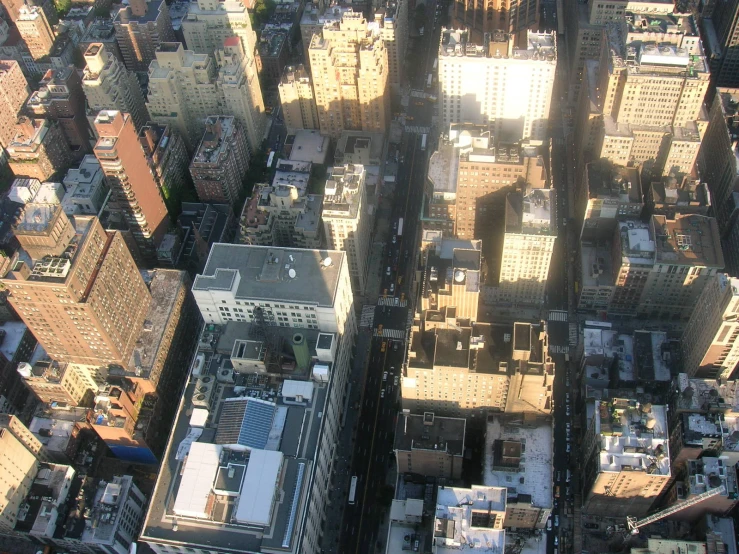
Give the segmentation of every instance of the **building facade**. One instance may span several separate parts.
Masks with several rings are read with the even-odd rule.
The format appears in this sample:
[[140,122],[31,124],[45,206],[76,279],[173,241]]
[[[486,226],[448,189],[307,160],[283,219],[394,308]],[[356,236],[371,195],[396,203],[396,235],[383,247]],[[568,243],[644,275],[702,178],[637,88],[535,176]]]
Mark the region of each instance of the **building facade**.
[[13,432],[9,428],[3,427],[0,430],[0,470],[2,471],[3,479],[0,490],[0,530],[7,532],[12,532],[18,520],[22,504],[30,490],[39,468],[39,464],[34,453],[15,437]]
[[22,115],[15,127],[15,135],[6,148],[9,159],[7,164],[16,176],[23,176],[45,181],[52,177],[69,168],[73,161],[73,156],[62,130],[56,122],[44,119],[32,119]]
[[116,37],[126,69],[130,71],[144,73],[148,71],[149,64],[155,59],[155,52],[161,43],[174,41],[175,37],[167,5],[164,0],[133,0],[127,5],[119,9],[113,21]]
[[42,9],[36,6],[32,6],[24,5],[19,9],[18,16],[15,23],[19,33],[23,39],[31,56],[34,61],[38,60],[50,54],[52,50],[56,36],[46,15]]
[[19,114],[26,102],[30,93],[30,89],[19,63],[13,60],[2,60],[0,64],[0,145],[6,148],[15,135],[15,125]]
[[155,179],[167,206],[170,211],[179,211],[178,204],[184,192],[193,189],[188,171],[189,159],[184,142],[177,132],[171,130],[169,126],[148,122],[139,132],[138,137]]
[[313,92],[313,87],[309,76],[303,65],[286,67],[278,86],[278,88],[284,121],[289,133],[293,133],[300,129],[319,129],[318,115]]

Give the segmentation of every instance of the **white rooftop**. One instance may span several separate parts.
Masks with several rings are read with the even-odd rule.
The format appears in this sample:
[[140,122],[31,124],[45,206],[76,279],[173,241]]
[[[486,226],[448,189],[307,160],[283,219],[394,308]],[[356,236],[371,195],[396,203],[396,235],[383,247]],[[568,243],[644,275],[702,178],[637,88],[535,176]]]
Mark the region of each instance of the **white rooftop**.
[[[530,494],[533,505],[545,509],[551,509],[553,493],[552,487],[553,477],[552,456],[553,446],[551,425],[545,424],[533,428],[510,424],[504,425],[499,417],[488,421],[486,437],[486,455],[483,479],[486,486],[506,487],[517,494]],[[495,440],[520,441],[523,446],[519,471],[512,471],[508,467],[507,471],[493,470],[493,444]]]
[[[466,546],[465,550],[503,554],[505,547],[505,530],[499,529],[472,527],[472,510],[497,511],[503,514],[499,517],[504,517],[506,504],[507,490],[503,487],[492,487],[474,486],[470,489],[451,487],[438,487],[435,519],[435,538],[436,554],[456,553]],[[451,536],[439,536],[438,529],[440,527],[452,531]],[[453,530],[443,524],[443,520],[453,520]]]
[[185,463],[185,467],[173,509],[174,513],[178,515],[197,518],[208,518],[207,503],[219,466],[220,455],[223,447],[215,444],[194,442],[190,447],[189,455]]
[[191,427],[205,427],[209,413],[207,409],[201,408],[194,408],[189,423]]
[[[634,345],[632,335],[621,334],[614,330],[595,327],[586,327],[583,329],[584,341],[584,356],[594,356],[601,355],[612,359],[618,355],[618,363],[619,379],[626,381],[630,381],[634,379]],[[590,377],[589,373],[586,377]]]
[[267,526],[270,524],[273,506],[279,478],[282,469],[283,457],[283,452],[251,449],[249,459],[237,506],[233,517],[238,523]]
[[282,399],[289,398],[287,399],[301,397],[306,402],[310,403],[312,399],[314,387],[312,382],[308,381],[284,380],[282,388]]

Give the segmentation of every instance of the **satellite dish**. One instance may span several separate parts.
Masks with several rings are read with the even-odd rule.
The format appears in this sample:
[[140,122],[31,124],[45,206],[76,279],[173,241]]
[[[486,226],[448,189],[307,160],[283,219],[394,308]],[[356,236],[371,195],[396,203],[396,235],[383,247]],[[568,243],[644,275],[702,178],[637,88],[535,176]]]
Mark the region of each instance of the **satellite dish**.
[[296,277],[296,273],[295,269],[291,268],[288,271],[288,276],[292,279],[294,279]]
[[328,267],[332,264],[332,260],[331,257],[326,257],[323,261],[323,265],[324,267]]
[[464,271],[462,270],[456,270],[454,276],[454,280],[458,283],[462,283],[460,282],[464,281],[466,275]]

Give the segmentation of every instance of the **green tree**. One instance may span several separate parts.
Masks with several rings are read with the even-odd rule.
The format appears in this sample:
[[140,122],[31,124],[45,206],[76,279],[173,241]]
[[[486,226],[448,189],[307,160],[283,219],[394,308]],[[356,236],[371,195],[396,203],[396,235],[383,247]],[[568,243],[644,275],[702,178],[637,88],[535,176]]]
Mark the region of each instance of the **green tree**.
[[71,8],[72,0],[54,0],[55,4],[56,10],[60,18],[64,16],[68,13]]
[[259,30],[265,24],[266,24],[274,12],[276,7],[276,2],[273,0],[257,0],[254,11],[254,16],[253,23]]

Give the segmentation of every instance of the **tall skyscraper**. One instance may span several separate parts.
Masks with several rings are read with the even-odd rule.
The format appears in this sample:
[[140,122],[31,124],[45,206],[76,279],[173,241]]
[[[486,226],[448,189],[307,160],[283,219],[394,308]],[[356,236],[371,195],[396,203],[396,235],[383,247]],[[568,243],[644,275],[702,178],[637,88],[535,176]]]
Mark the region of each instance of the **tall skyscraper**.
[[293,133],[297,130],[304,129],[318,129],[319,125],[318,115],[311,80],[303,65],[287,66],[278,87],[284,121],[289,133]]
[[95,128],[100,138],[94,148],[94,152],[108,181],[112,193],[108,205],[111,210],[121,212],[131,229],[139,250],[146,261],[150,262],[156,259],[156,249],[165,233],[168,223],[167,210],[139,140],[130,115],[117,111],[101,111],[95,120]]
[[701,21],[704,32],[709,36],[715,38],[715,41],[707,40],[706,44],[710,55],[711,70],[716,86],[723,87],[739,87],[739,2],[735,0],[717,0],[710,3],[711,8],[708,16]]
[[155,58],[155,51],[161,43],[174,41],[175,37],[167,5],[164,0],[133,0],[119,10],[114,19],[115,34],[126,67],[129,71],[140,72],[147,72],[149,65]]
[[309,52],[315,97],[321,133],[338,138],[342,130],[358,130],[384,133],[389,124],[388,55],[380,35],[369,28],[362,14],[358,12],[344,12],[340,22],[327,23],[322,30],[322,36],[314,35],[309,48]]
[[739,280],[719,272],[707,281],[683,334],[681,342],[683,354],[683,369],[690,376],[727,381],[734,378],[739,360],[739,322],[736,317],[739,312]]
[[340,22],[343,14],[346,12],[351,12],[354,10],[349,6],[335,5],[328,7],[319,5],[319,3],[308,3],[305,8],[300,23],[300,32],[303,49],[303,61],[305,65],[305,69],[310,73],[310,65],[309,48],[314,35],[321,35],[324,25],[330,22]]
[[[74,229],[74,235],[60,256],[47,255],[31,265],[19,261],[2,282],[10,294],[10,302],[53,360],[94,365],[118,364],[127,367],[152,299],[123,239],[119,233],[107,233],[94,216],[77,216],[70,223]],[[31,232],[39,233],[44,225],[48,226],[52,221],[39,213],[39,221]],[[61,234],[59,247],[63,246],[67,235]]]
[[490,125],[492,134],[499,140],[506,142],[524,139],[544,140],[548,133],[548,122],[557,56],[557,48],[554,34],[528,32],[526,44],[515,48],[513,37],[501,31],[486,35],[484,41],[473,43],[469,32],[443,29],[439,51],[439,69],[441,125],[446,128],[453,123],[469,123]]
[[179,205],[174,204],[180,202],[185,189],[193,190],[188,170],[189,158],[182,137],[168,126],[149,122],[139,132],[139,141],[162,195],[170,209],[179,210]]
[[521,2],[512,2],[508,0],[485,0],[477,5],[458,1],[453,2],[453,18],[454,26],[458,28],[466,28],[470,30],[473,40],[481,40],[485,34],[498,30],[520,36],[522,41],[526,41],[526,33],[528,29],[535,30],[538,26],[540,14],[540,4],[538,0],[525,0]]
[[16,24],[18,31],[23,39],[34,61],[46,56],[51,52],[55,38],[55,34],[43,10],[38,7],[25,5],[20,8]]
[[366,288],[369,267],[370,249],[370,239],[373,227],[373,217],[368,209],[364,166],[348,164],[343,166],[333,167],[329,172],[325,186],[322,216],[328,248],[346,252],[353,289],[356,295],[363,295]]
[[18,118],[18,114],[25,104],[30,93],[30,88],[18,62],[13,60],[0,60],[0,145],[6,148],[15,135],[15,124]]
[[139,82],[112,53],[108,52],[102,43],[92,43],[83,54],[86,63],[82,84],[87,102],[89,118],[92,126],[98,111],[114,109],[130,114],[135,126],[138,130],[148,121],[149,117]]
[[376,29],[383,41],[388,57],[388,84],[396,93],[405,81],[404,76],[408,30],[408,0],[393,0],[386,3],[384,7],[374,11],[374,20],[369,27]]
[[90,138],[90,127],[86,115],[85,98],[79,73],[73,65],[62,69],[52,69],[46,72],[40,83],[40,89],[33,93],[27,103],[28,110],[36,116],[45,116],[58,123],[66,138],[76,159],[80,159],[91,151]]
[[248,152],[244,134],[237,120],[231,116],[210,116],[205,121],[205,131],[190,165],[190,170],[200,201],[206,202],[236,204],[243,187],[242,183],[248,167]]
[[7,532],[12,532],[18,520],[18,516],[24,501],[29,492],[40,467],[35,454],[16,438],[11,430],[5,427],[0,427],[0,472],[3,476],[0,486],[0,530]]

